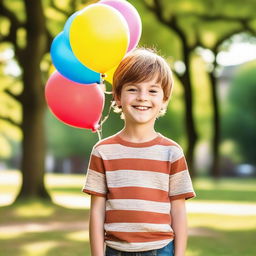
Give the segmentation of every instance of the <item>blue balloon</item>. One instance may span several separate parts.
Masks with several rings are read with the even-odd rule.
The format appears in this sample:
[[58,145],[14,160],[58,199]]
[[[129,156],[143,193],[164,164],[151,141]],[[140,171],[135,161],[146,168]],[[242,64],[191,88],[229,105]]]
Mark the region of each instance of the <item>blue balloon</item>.
[[63,29],[65,37],[69,40],[69,33],[71,25],[74,19],[81,11],[81,10],[74,13],[69,17],[64,26],[64,29]]
[[87,84],[96,83],[100,83],[100,73],[93,71],[85,66],[80,62],[78,60],[72,52],[69,40],[65,37],[64,32],[62,32],[56,36],[53,41],[51,47],[50,52],[53,64],[60,73],[65,77],[75,82]]

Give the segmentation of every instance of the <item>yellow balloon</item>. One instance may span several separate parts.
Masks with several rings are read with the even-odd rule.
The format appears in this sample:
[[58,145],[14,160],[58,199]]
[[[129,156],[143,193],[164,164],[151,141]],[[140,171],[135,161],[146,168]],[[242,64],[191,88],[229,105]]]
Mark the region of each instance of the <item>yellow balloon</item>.
[[113,82],[113,77],[114,73],[116,70],[118,66],[115,66],[115,67],[109,70],[105,73],[105,77],[104,80],[105,80],[111,84],[112,86]]
[[104,73],[120,63],[127,50],[129,42],[129,29],[127,23],[122,15],[115,8],[102,4],[92,4],[80,12],[74,19],[70,28],[70,42],[73,53],[78,59],[81,62],[87,67],[99,73]]
[[53,73],[56,69],[53,64],[51,64],[48,72],[49,76],[52,74],[53,74]]

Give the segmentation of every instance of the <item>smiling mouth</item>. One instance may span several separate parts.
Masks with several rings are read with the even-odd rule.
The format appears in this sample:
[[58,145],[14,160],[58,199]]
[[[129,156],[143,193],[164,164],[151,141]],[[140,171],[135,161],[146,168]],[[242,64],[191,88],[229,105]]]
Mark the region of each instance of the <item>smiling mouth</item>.
[[131,106],[134,108],[138,110],[144,111],[149,109],[152,107],[144,106]]

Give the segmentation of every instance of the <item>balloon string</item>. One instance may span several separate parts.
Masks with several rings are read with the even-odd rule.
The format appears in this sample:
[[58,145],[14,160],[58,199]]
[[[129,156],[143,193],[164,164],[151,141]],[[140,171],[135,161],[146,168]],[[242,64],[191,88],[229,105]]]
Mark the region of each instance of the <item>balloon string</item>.
[[[115,105],[115,101],[111,101],[111,103],[109,107],[107,115],[103,118],[101,118],[100,126],[97,130],[98,138],[99,142],[102,138],[103,136],[103,124],[106,122],[110,115],[112,107]],[[104,91],[105,94],[112,94],[112,92],[111,91],[107,92],[109,91]],[[101,83],[104,83],[103,77],[101,75]]]
[[99,129],[96,130],[97,132],[99,142],[102,138],[101,135],[101,130]]

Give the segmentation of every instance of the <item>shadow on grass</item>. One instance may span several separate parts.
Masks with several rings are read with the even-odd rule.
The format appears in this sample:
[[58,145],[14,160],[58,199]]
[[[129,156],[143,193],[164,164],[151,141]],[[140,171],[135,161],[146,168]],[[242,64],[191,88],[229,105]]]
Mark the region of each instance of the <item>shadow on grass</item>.
[[90,255],[89,244],[88,238],[86,234],[82,232],[76,235],[75,232],[69,231],[70,232],[64,231],[54,231],[50,232],[31,232],[17,236],[12,238],[4,239],[0,238],[1,244],[1,251],[0,255],[7,256],[21,256],[30,255],[37,256],[41,255],[54,256],[81,256]]
[[256,195],[255,191],[251,191],[247,190],[243,191],[244,190],[240,191],[228,189],[207,190],[205,190],[207,189],[196,189],[196,191],[197,197],[193,200],[204,200],[209,202],[212,201],[227,201],[238,202],[236,201],[242,202],[255,203],[256,201]]
[[193,236],[189,237],[188,246],[188,251],[187,256],[220,256],[255,256],[256,248],[255,238],[255,234],[256,230],[245,230],[225,231],[213,230],[218,232],[220,236],[209,237],[202,235]]
[[[88,222],[89,214],[89,210],[73,209],[67,208],[48,202],[50,201],[27,200],[25,201],[19,201],[12,205],[0,207],[0,249],[0,256],[31,256],[29,255],[38,256],[44,255],[55,256],[79,256],[90,255],[89,250],[89,237],[86,225],[79,226],[74,224],[80,223],[85,224]],[[50,227],[46,231],[38,229],[32,231],[26,228],[32,225],[42,227]],[[60,224],[60,228],[56,229],[51,229],[51,224],[57,222]],[[74,226],[71,225],[73,221]]]
[[5,206],[0,207],[0,216],[7,216],[4,218],[0,218],[0,225],[7,224],[30,222],[34,221],[41,222],[62,221],[64,222],[69,220],[82,221],[87,221],[89,217],[89,210],[83,209],[77,209],[67,208],[53,203],[49,201],[37,200],[28,200],[22,201],[20,200],[11,205]]

